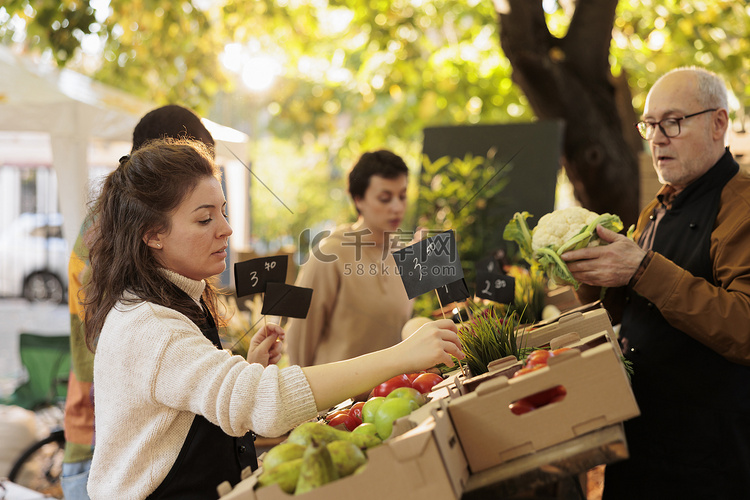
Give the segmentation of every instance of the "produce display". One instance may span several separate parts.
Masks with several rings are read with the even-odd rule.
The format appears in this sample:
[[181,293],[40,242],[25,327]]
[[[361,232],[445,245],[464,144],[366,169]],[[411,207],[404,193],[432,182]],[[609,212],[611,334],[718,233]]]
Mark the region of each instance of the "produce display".
[[[567,390],[561,385],[556,386],[523,398],[511,403],[509,407],[512,413],[519,415],[529,412],[555,402],[561,401],[567,395]],[[532,351],[527,357],[525,361],[524,367],[514,373],[513,378],[522,376],[547,366],[548,360],[553,357],[558,356],[565,352],[571,348],[563,347],[554,350],[544,349],[537,349]]]
[[386,396],[395,389],[401,387],[413,387],[423,394],[429,393],[435,385],[443,380],[441,376],[437,374],[428,372],[418,372],[420,373],[404,374],[398,375],[375,387],[372,392],[372,396]]
[[527,212],[517,212],[504,228],[503,239],[517,243],[522,257],[532,266],[540,266],[551,281],[555,283],[568,283],[577,288],[579,284],[573,277],[564,261],[560,257],[564,252],[604,244],[595,231],[598,224],[617,233],[624,228],[619,216],[605,213],[600,215],[580,207],[570,207],[549,213],[541,217],[536,227],[530,231],[526,219],[533,216]]
[[427,395],[434,386],[442,380],[442,376],[432,373],[415,373],[396,376],[374,388],[367,402],[356,402],[347,408],[329,412],[321,421],[304,423],[292,430],[286,440],[270,449],[262,458],[262,471],[258,477],[257,487],[261,488],[276,484],[286,493],[295,495],[307,492],[335,480],[355,474],[365,466],[367,461],[367,450],[380,444],[392,435],[394,421],[409,414],[427,402]]
[[[498,315],[493,306],[484,309],[460,326],[459,332],[469,363],[471,355],[497,359],[490,372],[479,375],[455,371],[444,379],[436,373],[402,373],[373,388],[367,401],[347,401],[292,430],[286,440],[260,456],[260,468],[225,493],[227,500],[282,500],[289,495],[301,495],[312,500],[344,497],[353,491],[364,500],[383,498],[432,498],[436,500],[457,500],[478,486],[470,481],[473,475],[494,467],[516,470],[520,463],[515,458],[534,454],[540,459],[539,471],[548,463],[545,451],[570,440],[570,449],[563,449],[578,461],[582,444],[600,438],[622,451],[623,433],[612,436],[613,426],[640,414],[628,380],[629,372],[615,339],[605,310],[578,312],[536,329],[519,326],[517,314]],[[600,444],[590,450],[593,459],[600,460]],[[603,463],[628,457],[618,452]]]
[[263,471],[258,478],[258,487],[264,487],[277,483],[284,492],[298,494],[310,491],[331,481],[354,474],[367,461],[363,450],[381,443],[377,437],[360,433],[356,434],[336,429],[327,425],[315,422],[308,422],[300,425],[293,430],[286,441],[275,446],[266,453],[263,460]]
[[[509,360],[472,390],[450,400],[447,407],[472,474],[506,463],[519,457],[544,450],[635,417],[639,412],[616,342],[605,329],[581,338],[575,331],[563,334],[541,344],[533,345],[523,364]],[[576,331],[587,331],[585,323],[591,320],[580,318]]]

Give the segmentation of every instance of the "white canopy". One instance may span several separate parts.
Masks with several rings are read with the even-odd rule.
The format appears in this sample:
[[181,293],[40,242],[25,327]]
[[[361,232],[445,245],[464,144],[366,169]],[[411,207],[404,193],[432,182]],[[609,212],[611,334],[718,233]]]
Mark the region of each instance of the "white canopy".
[[[65,235],[71,246],[85,215],[88,185],[88,171],[93,151],[107,150],[108,164],[115,166],[120,154],[109,156],[113,151],[129,152],[133,129],[143,115],[158,106],[152,103],[138,99],[120,90],[104,85],[76,72],[36,63],[4,46],[0,46],[0,131],[10,132],[12,147],[0,149],[0,165],[13,161],[17,164],[51,164],[57,173],[60,204],[65,223]],[[227,177],[235,176],[240,185],[246,185],[244,169],[230,152],[246,159],[248,136],[241,132],[204,119],[205,124],[217,143],[217,156],[226,157]],[[49,134],[48,146],[35,141],[36,147],[24,147],[19,134],[25,132]],[[235,234],[240,242],[249,235]],[[240,213],[247,211],[237,207]],[[244,204],[245,200],[235,200]]]

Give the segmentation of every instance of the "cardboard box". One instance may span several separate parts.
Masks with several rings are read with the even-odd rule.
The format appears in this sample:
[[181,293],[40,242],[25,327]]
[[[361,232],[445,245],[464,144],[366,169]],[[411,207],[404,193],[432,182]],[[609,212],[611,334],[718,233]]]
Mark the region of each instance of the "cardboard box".
[[[502,464],[471,475],[462,500],[476,500],[514,498],[512,499],[529,498],[532,491],[537,492],[532,498],[538,498],[538,489],[546,485],[558,484],[567,484],[573,486],[571,479],[600,465],[626,460],[629,456],[622,422],[602,428],[534,453],[522,456]],[[583,496],[571,495],[572,491],[568,488],[566,496],[558,489],[558,498],[584,498]]]
[[[517,345],[522,348],[538,348],[547,347],[556,348],[563,342],[570,343],[605,333],[617,353],[621,356],[621,350],[615,333],[606,310],[602,308],[601,302],[593,303],[552,320],[525,327],[520,327],[517,338]],[[515,372],[523,366],[513,355],[488,363],[489,372],[484,373],[473,377],[455,376],[448,385],[452,397],[470,393],[480,384],[503,375],[511,378]]]
[[[522,348],[537,348],[549,346],[552,340],[567,334],[574,333],[581,339],[601,333],[606,332],[617,352],[621,354],[620,346],[616,341],[617,337],[607,312],[599,301],[576,308],[557,317],[530,325],[519,326],[517,330],[517,345]],[[491,372],[473,376],[470,374],[464,375],[460,370],[456,370],[447,375],[445,380],[434,387],[438,389],[447,388],[453,397],[470,392],[480,383],[498,376],[500,372],[510,367],[510,372],[506,374],[510,378],[520,365],[513,366],[516,361],[514,357],[509,356],[502,359],[493,361],[487,366]]]
[[[607,311],[603,308],[599,307],[592,310],[583,312],[577,311],[560,316],[557,320],[541,326],[537,325],[525,328],[522,334],[517,335],[517,346],[522,347],[539,347],[547,345],[556,338],[569,333],[576,333],[582,339],[605,331],[611,340],[617,339]],[[619,345],[615,342],[617,351],[620,352]]]
[[359,500],[410,500],[414,498],[429,498],[433,500],[455,500],[460,499],[469,474],[467,463],[446,410],[438,406],[432,410],[430,415],[417,425],[403,433],[367,451],[368,460],[367,465],[361,473],[339,479],[302,495],[287,495],[276,484],[254,490],[260,470],[238,484],[229,492],[221,496],[221,500],[324,500],[355,498]]
[[551,305],[556,307],[559,311],[564,312],[573,309],[582,305],[578,299],[572,286],[560,286],[560,287],[550,290],[546,293],[545,300],[545,305]]
[[[472,392],[449,400],[447,407],[471,470],[475,473],[517,457],[547,448],[599,428],[618,423],[640,414],[623,364],[608,335],[603,333],[568,345],[577,348],[550,359],[548,366],[520,377],[509,379],[505,376],[496,377],[481,384]],[[521,415],[513,414],[509,407],[511,403],[562,384],[567,393],[563,399]]]
[[489,380],[502,376],[509,378],[513,376],[516,371],[522,368],[523,362],[518,360],[513,356],[509,356],[493,361],[488,364],[489,371],[473,377],[456,377],[454,384],[454,390],[450,394],[453,398],[473,392],[479,385]]

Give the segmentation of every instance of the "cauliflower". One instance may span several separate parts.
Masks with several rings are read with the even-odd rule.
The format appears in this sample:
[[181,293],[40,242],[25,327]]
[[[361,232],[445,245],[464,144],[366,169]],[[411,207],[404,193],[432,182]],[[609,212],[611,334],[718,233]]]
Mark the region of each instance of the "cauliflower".
[[555,250],[580,233],[582,229],[598,218],[598,214],[581,207],[571,207],[552,212],[545,215],[540,218],[536,228],[532,231],[532,248],[536,251],[544,247],[549,247]]
[[596,246],[602,243],[595,231],[598,224],[617,232],[622,230],[623,226],[619,216],[608,214],[600,215],[580,207],[572,207],[555,211],[542,216],[533,231],[529,230],[526,219],[532,216],[527,212],[517,213],[506,226],[503,235],[504,239],[517,242],[522,257],[531,265],[541,266],[551,281],[570,283],[577,289],[578,284],[560,257],[564,252],[589,246]]

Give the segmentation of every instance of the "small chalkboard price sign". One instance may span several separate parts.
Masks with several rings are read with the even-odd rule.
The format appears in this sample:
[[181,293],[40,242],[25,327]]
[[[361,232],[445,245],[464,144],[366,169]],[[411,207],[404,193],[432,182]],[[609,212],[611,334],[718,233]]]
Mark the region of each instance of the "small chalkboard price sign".
[[267,315],[297,318],[306,318],[310,306],[313,290],[310,288],[299,287],[282,283],[268,282],[266,288],[261,315]]
[[439,302],[446,305],[453,302],[462,302],[471,296],[464,278],[439,287],[436,290],[438,294]]
[[481,260],[477,261],[475,265],[475,269],[479,272],[480,268],[487,272],[501,272],[502,269],[495,258],[491,257],[488,257]]
[[498,303],[507,304],[513,303],[515,299],[515,278],[495,271],[487,271],[486,266],[476,268],[476,288],[475,295],[480,298],[491,300]]
[[399,250],[393,253],[397,268],[408,296],[410,299],[462,279],[464,276],[457,250],[454,230],[449,230],[423,240]]
[[288,255],[278,255],[251,259],[243,262],[235,263],[235,284],[236,294],[238,298],[258,293],[266,292],[268,283],[285,283],[287,274]]

